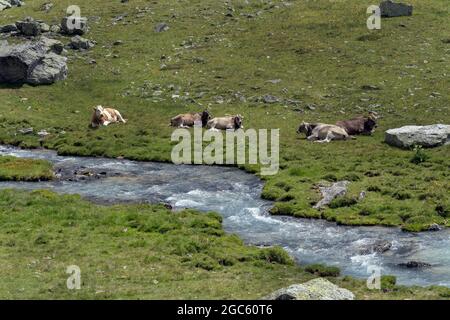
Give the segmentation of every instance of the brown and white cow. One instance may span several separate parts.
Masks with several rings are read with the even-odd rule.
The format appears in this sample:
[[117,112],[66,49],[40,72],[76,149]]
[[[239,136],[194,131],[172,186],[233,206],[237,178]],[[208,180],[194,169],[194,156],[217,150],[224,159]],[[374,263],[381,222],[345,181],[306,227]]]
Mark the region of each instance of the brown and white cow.
[[343,140],[354,139],[354,137],[349,135],[346,130],[338,126],[334,125],[327,124],[321,123],[308,123],[302,122],[297,131],[297,133],[305,133],[308,141],[312,141],[322,143],[327,143],[333,140]]
[[111,108],[104,108],[104,107],[100,105],[95,107],[94,106],[94,111],[92,116],[91,125],[94,129],[100,126],[107,126],[112,123],[116,123],[120,122],[125,123],[128,121],[124,119],[118,110]]
[[207,128],[214,131],[221,130],[231,130],[244,129],[244,128],[242,124],[243,117],[240,115],[236,115],[232,116],[218,117],[211,120],[207,122]]
[[191,113],[181,114],[174,117],[171,120],[170,126],[184,128],[191,127],[195,125],[196,123],[200,123],[201,121],[202,127],[205,127],[210,119],[211,119],[209,112],[205,110],[201,113]]
[[336,124],[336,125],[346,130],[348,134],[353,135],[363,134],[364,135],[371,135],[374,131],[377,126],[377,116],[371,112],[367,117],[361,116],[349,120],[339,121]]

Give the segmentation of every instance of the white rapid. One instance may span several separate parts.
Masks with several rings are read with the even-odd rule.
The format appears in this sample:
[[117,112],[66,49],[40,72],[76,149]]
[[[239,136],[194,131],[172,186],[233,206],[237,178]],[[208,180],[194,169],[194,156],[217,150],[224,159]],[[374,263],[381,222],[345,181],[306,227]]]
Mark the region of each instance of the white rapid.
[[[224,217],[224,227],[227,232],[238,234],[246,243],[265,246],[279,245],[285,248],[300,264],[321,263],[341,267],[342,273],[367,279],[369,266],[377,266],[382,268],[382,274],[391,274],[397,276],[398,283],[408,285],[441,285],[450,287],[450,230],[415,234],[403,232],[397,228],[371,227],[347,227],[324,221],[272,216],[267,212],[273,203],[260,199],[262,183],[257,177],[235,168],[203,166],[177,166],[170,164],[98,158],[70,157],[57,156],[55,152],[43,150],[22,150],[10,147],[0,146],[0,155],[12,155],[17,157],[46,159],[54,163],[56,170],[61,172],[63,176],[76,171],[87,171],[96,173],[97,178],[80,179],[64,179],[48,182],[0,182],[0,188],[43,189],[50,189],[60,193],[76,193],[96,202],[108,203],[114,194],[114,202],[161,202],[170,203],[175,209],[194,208],[203,211],[216,211]],[[398,265],[410,261],[419,261],[429,263],[430,267],[418,269],[409,269]],[[379,243],[391,243],[391,248],[384,253],[371,252],[370,248]]]

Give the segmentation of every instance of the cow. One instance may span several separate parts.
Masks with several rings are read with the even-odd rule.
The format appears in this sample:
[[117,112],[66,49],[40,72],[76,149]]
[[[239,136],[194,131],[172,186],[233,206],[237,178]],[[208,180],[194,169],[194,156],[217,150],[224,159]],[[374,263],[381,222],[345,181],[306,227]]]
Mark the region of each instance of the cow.
[[174,117],[170,120],[170,124],[169,126],[182,128],[186,128],[194,126],[196,123],[200,123],[201,121],[202,127],[205,127],[210,119],[211,119],[211,115],[208,111],[204,111],[200,113],[192,113],[180,114]]
[[343,140],[354,139],[354,137],[349,135],[346,130],[338,126],[334,125],[327,124],[321,123],[308,123],[302,122],[297,131],[298,134],[305,133],[308,141],[312,141],[322,143],[327,143],[333,140]]
[[119,111],[115,109],[106,107],[105,109],[104,107],[100,105],[93,108],[94,110],[92,117],[91,124],[92,128],[96,128],[100,126],[107,126],[112,123],[116,123],[121,122],[126,124],[127,120],[123,118]]
[[206,127],[213,131],[224,130],[231,130],[244,129],[243,125],[242,124],[243,117],[240,115],[233,115],[235,116],[231,116],[219,117],[209,120]]
[[374,131],[377,126],[377,118],[375,114],[371,112],[367,117],[361,116],[348,120],[340,121],[336,122],[336,125],[346,130],[349,135],[356,135],[360,134],[367,135],[371,135]]

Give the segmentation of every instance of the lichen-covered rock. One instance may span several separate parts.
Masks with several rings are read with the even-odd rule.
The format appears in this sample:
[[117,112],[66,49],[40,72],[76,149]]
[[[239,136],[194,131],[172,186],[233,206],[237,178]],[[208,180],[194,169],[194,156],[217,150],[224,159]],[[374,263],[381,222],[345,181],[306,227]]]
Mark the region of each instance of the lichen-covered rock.
[[38,41],[25,43],[18,45],[5,45],[0,48],[0,83],[27,83],[35,85],[46,84],[50,84],[56,81],[65,79],[67,75],[67,69],[66,58],[56,54],[62,46],[58,41],[44,38]]
[[448,143],[450,140],[450,125],[438,124],[423,126],[404,126],[404,127],[387,130],[385,134],[385,142],[393,146],[401,148],[410,148],[416,145],[427,147],[436,147]]
[[414,6],[401,3],[396,3],[392,1],[388,0],[389,1],[383,1],[380,5],[381,16],[384,17],[392,17],[407,16],[411,16],[413,11],[413,7]]
[[334,183],[330,186],[319,186],[319,189],[323,197],[313,208],[318,209],[320,209],[325,206],[331,203],[332,200],[339,196],[341,196],[345,195],[347,191],[347,187],[350,182],[348,181],[340,181],[335,183]]
[[25,36],[39,36],[41,32],[41,24],[33,19],[32,17],[28,17],[24,19],[24,20],[16,22],[16,25],[19,31]]
[[302,284],[297,284],[278,290],[263,298],[265,300],[353,300],[355,297],[351,291],[339,287],[324,278],[317,278]]

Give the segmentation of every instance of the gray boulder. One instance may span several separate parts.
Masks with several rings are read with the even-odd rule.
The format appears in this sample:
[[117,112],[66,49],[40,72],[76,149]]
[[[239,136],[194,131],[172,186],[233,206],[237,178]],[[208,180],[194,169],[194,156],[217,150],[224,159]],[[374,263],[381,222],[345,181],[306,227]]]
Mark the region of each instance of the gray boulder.
[[350,182],[348,181],[340,181],[335,183],[334,183],[330,186],[319,186],[319,189],[323,197],[313,208],[318,209],[320,209],[325,206],[329,204],[334,199],[339,196],[343,196],[345,195],[347,191],[347,187]]
[[6,9],[8,9],[12,7],[10,3],[8,2],[10,1],[4,0],[0,0],[0,11],[2,11]]
[[327,280],[322,278],[317,278],[302,284],[296,284],[276,291],[266,297],[262,300],[354,300],[355,296],[351,291],[339,287]]
[[56,54],[62,45],[50,39],[43,39],[33,42],[28,42],[20,45],[4,46],[0,47],[0,83],[28,83],[33,85],[50,84],[56,81],[65,79],[67,75],[67,69],[66,58]]
[[410,148],[416,145],[427,147],[436,147],[448,143],[450,140],[450,125],[438,124],[423,126],[405,126],[400,128],[390,129],[385,132],[385,142],[393,146],[401,148]]
[[39,36],[41,32],[41,23],[35,21],[32,17],[28,17],[24,19],[24,20],[16,22],[16,25],[19,31],[25,36]]
[[407,16],[411,16],[413,11],[413,7],[414,6],[401,3],[396,3],[392,1],[388,0],[389,1],[383,1],[380,5],[381,16],[384,17],[392,17]]
[[76,37],[71,38],[71,41],[68,46],[72,49],[77,50],[88,50],[96,45],[95,44],[93,41],[81,37],[77,35]]
[[61,22],[61,31],[66,34],[71,35],[81,35],[85,34],[88,30],[88,19],[85,17],[75,17],[69,16],[71,17],[64,17]]
[[8,24],[10,25],[5,25],[0,27],[0,33],[4,33],[17,32],[18,30],[17,26],[14,24]]
[[156,33],[164,32],[170,29],[169,25],[166,23],[160,23],[156,25],[154,29]]

